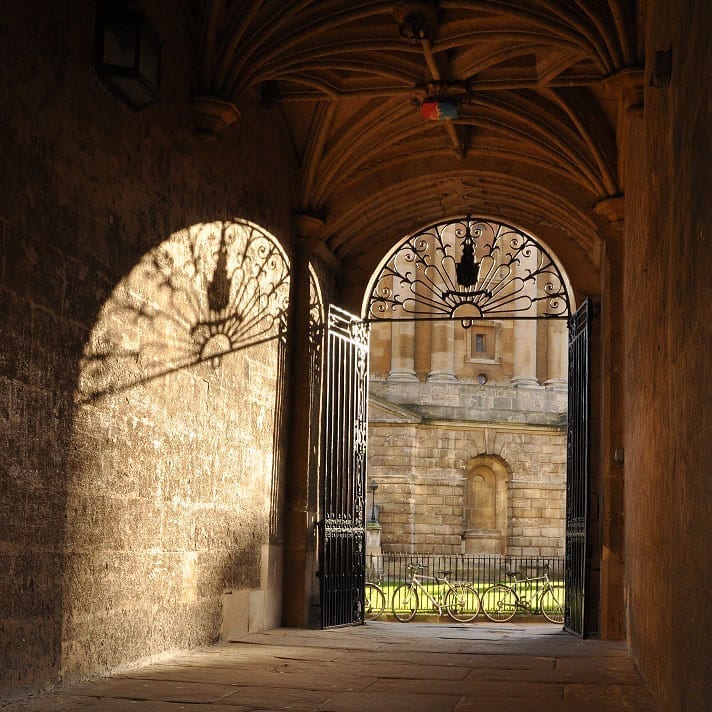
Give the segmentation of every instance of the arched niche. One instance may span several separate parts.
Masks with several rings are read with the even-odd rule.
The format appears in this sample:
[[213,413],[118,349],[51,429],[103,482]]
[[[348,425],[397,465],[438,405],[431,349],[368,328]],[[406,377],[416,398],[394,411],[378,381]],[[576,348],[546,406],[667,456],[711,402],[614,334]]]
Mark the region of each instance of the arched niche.
[[463,514],[463,531],[464,553],[502,555],[506,555],[508,518],[508,492],[509,472],[505,462],[501,458],[490,455],[480,455],[471,459],[465,471],[465,482]]

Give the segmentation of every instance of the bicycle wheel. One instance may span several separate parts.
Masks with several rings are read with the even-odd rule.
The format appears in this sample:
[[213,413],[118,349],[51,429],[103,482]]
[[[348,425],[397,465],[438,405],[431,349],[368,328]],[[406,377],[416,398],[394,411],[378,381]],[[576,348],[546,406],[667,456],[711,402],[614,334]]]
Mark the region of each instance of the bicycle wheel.
[[377,585],[372,583],[365,583],[365,620],[375,620],[381,616],[385,607],[385,594],[381,588]]
[[564,587],[554,587],[550,586],[543,591],[539,599],[539,606],[542,613],[547,620],[553,623],[560,624],[564,622]]
[[403,622],[407,622],[413,619],[418,610],[419,604],[419,599],[417,591],[409,584],[402,584],[395,589],[392,599],[392,611],[397,620]]
[[481,605],[479,597],[476,591],[472,586],[463,584],[456,584],[447,594],[445,600],[445,607],[450,617],[459,622],[469,622],[475,619],[479,612]]
[[512,589],[504,585],[499,584],[492,586],[485,591],[482,597],[482,608],[485,615],[488,619],[494,622],[505,622],[511,620],[515,615],[517,608],[517,595]]

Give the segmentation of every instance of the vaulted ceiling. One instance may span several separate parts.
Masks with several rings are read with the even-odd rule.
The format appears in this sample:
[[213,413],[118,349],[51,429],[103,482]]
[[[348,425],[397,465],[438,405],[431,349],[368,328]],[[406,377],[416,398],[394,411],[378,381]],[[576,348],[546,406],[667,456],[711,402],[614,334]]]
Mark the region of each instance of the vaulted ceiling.
[[[513,222],[549,240],[564,257],[597,261],[599,234],[607,223],[601,206],[612,206],[621,194],[615,132],[621,97],[639,78],[632,0],[414,0],[399,2],[376,0],[207,0],[193,3],[199,61],[196,108],[204,113],[204,128],[215,133],[238,117],[241,100],[250,92],[259,92],[264,111],[282,111],[299,170],[298,212],[320,219],[311,237],[320,252],[370,270],[391,243],[425,223],[469,211]],[[459,116],[451,120],[427,120],[419,109],[428,97],[455,103]]]

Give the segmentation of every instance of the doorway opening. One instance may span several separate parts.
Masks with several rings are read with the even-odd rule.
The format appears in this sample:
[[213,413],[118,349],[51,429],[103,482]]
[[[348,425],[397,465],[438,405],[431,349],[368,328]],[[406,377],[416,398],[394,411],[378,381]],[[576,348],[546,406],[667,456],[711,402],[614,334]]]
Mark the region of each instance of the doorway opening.
[[[469,569],[466,575],[482,577],[482,561],[466,563],[476,554],[490,562],[485,577],[489,583],[518,567],[522,576],[535,576],[542,567],[566,580],[566,628],[582,636],[585,585],[585,510],[581,528],[579,512],[586,499],[587,455],[571,457],[571,444],[585,439],[576,433],[587,426],[587,417],[567,421],[567,324],[572,314],[571,290],[564,272],[545,246],[523,231],[497,221],[467,216],[431,225],[404,239],[385,257],[371,281],[361,313],[371,328],[369,483],[371,498],[364,540],[370,557],[363,576],[387,575],[386,558],[401,550],[396,559],[433,556],[432,567]],[[588,389],[587,373],[574,379],[578,388]],[[572,525],[583,531],[583,543],[571,534]]]

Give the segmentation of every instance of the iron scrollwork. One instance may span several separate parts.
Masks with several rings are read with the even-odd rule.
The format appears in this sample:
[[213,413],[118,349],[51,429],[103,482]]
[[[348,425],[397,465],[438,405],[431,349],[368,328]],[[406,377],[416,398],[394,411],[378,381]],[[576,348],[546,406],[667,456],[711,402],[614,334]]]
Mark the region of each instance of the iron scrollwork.
[[468,217],[432,225],[407,238],[392,253],[374,280],[367,306],[367,321],[406,319],[418,320],[459,319],[466,328],[478,319],[524,318],[568,318],[570,314],[570,301],[565,278],[548,251],[530,235],[503,223]]

